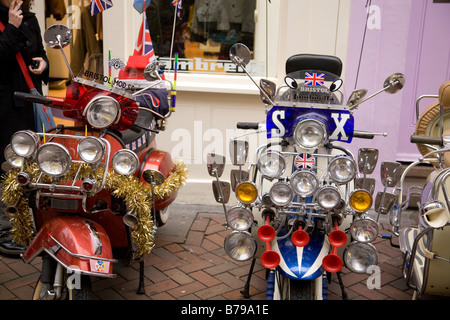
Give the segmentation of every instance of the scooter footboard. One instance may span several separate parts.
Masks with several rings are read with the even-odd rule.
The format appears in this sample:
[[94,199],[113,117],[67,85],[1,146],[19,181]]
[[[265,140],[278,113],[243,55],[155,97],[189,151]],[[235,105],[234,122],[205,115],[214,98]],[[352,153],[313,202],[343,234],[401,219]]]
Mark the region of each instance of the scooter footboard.
[[29,263],[43,251],[44,251],[68,269],[73,270],[82,274],[91,275],[102,277],[116,277],[113,273],[113,263],[117,262],[113,257],[111,244],[107,234],[101,225],[90,220],[80,217],[72,217],[65,216],[54,218],[45,223],[25,252],[22,257],[25,262]]

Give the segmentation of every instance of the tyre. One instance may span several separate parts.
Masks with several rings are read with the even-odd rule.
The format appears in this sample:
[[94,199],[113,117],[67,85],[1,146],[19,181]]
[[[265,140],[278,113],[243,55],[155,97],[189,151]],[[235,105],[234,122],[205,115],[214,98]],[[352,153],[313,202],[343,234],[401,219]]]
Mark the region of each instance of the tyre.
[[311,280],[294,280],[290,279],[289,282],[289,300],[312,300],[313,298],[313,281]]
[[164,226],[167,222],[170,216],[170,207],[165,207],[164,209],[157,211],[156,210],[155,219],[158,227]]
[[[92,300],[92,289],[91,278],[88,276],[82,275],[78,273],[70,274],[64,271],[64,275],[62,277],[62,285],[60,295],[59,297],[53,297],[52,293],[56,291],[53,285],[53,281],[50,283],[41,281],[43,277],[42,273],[36,284],[33,294],[32,299],[35,300],[51,300],[55,299],[64,300]],[[55,273],[53,273],[52,279],[56,278],[55,277]]]

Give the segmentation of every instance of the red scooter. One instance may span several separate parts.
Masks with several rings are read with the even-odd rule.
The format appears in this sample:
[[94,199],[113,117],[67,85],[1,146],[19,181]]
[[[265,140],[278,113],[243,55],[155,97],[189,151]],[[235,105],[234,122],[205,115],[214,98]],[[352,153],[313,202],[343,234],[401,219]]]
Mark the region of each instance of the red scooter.
[[[42,104],[49,107],[62,109],[64,116],[74,120],[74,127],[59,126],[48,132],[40,133],[21,131],[14,134],[5,152],[7,160],[12,167],[4,181],[2,198],[8,204],[7,213],[11,218],[14,241],[27,247],[22,257],[27,264],[39,256],[43,258],[42,271],[32,299],[91,299],[91,276],[110,278],[115,277],[113,266],[121,258],[130,263],[135,260],[140,262],[140,279],[138,293],[144,293],[144,257],[150,253],[154,245],[154,234],[157,226],[165,225],[169,214],[168,207],[176,198],[178,189],[186,179],[187,171],[183,163],[174,163],[169,153],[157,149],[154,138],[159,131],[164,129],[164,121],[174,109],[173,93],[165,87],[169,81],[161,80],[157,63],[150,64],[143,70],[121,70],[135,76],[113,80],[83,69],[80,77],[74,77],[62,49],[71,41],[71,31],[63,25],[54,25],[47,30],[44,37],[48,45],[61,51],[72,76],[72,82],[67,88],[65,98],[47,97],[16,92],[16,98]],[[138,91],[134,80],[149,85]]]

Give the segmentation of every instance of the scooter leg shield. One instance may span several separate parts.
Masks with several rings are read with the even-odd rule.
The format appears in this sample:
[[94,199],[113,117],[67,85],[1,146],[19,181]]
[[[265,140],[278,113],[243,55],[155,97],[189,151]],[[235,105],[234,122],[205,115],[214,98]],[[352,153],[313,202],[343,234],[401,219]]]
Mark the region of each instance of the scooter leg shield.
[[90,220],[80,217],[56,217],[46,222],[22,256],[25,262],[29,263],[44,250],[47,253],[68,269],[76,270],[84,274],[94,275],[106,277],[113,275],[112,270],[112,263],[117,261],[113,259],[111,243],[107,234],[102,226]]

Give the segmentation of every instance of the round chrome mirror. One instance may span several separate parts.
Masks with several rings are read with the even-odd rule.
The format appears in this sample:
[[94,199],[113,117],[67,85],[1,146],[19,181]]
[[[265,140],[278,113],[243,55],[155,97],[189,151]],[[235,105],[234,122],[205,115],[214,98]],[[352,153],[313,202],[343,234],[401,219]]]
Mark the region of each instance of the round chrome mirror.
[[251,54],[249,48],[245,45],[241,43],[236,43],[231,47],[229,52],[230,60],[235,64],[239,66],[244,66],[248,65],[251,59]]
[[154,81],[160,79],[158,72],[159,68],[159,63],[158,61],[154,61],[149,64],[146,67],[143,74],[145,79],[148,81]]
[[72,33],[68,27],[64,25],[60,24],[56,24],[51,26],[45,31],[44,36],[44,40],[46,44],[52,48],[57,48],[55,49],[63,48],[69,45],[71,41],[72,37]]
[[402,89],[405,83],[405,78],[403,74],[401,73],[393,73],[395,74],[390,75],[385,81],[383,86],[386,88],[385,91],[390,94],[394,94]]

